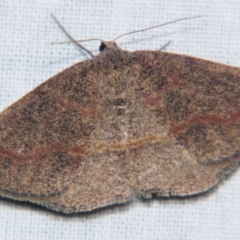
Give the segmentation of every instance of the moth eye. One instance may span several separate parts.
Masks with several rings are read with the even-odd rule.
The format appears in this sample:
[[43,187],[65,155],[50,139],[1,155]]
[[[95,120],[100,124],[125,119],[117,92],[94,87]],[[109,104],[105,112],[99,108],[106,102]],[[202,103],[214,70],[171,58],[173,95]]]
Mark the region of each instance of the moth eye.
[[99,47],[99,51],[101,52],[106,48],[106,44],[103,42],[102,41]]

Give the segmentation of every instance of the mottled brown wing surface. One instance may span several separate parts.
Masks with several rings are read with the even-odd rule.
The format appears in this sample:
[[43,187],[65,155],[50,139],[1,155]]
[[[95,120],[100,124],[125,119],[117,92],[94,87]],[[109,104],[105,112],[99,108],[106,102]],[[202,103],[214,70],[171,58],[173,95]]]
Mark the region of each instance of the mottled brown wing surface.
[[207,190],[238,165],[239,159],[240,122],[239,118],[240,102],[239,69],[188,57],[161,52],[141,51],[130,53],[116,48],[107,49],[93,59],[76,64],[50,79],[0,114],[0,194],[7,197],[35,202],[56,210],[66,212],[86,211],[111,204],[125,202],[132,198],[135,192],[149,198],[154,194],[167,196],[172,195],[189,195]]
[[[100,56],[92,60],[88,60],[70,67],[47,81],[1,113],[0,118],[0,195],[8,197],[38,203],[59,211],[69,212],[84,211],[129,199],[131,195],[130,186],[127,181],[121,175],[125,172],[126,150],[122,147],[120,142],[122,135],[118,128],[126,124],[115,117],[114,106],[119,104],[114,99],[110,99],[110,95],[115,95],[112,91],[114,84],[115,79],[109,79],[108,75],[98,75],[101,71],[97,63],[102,61]],[[111,65],[108,70],[111,72]]]
[[130,169],[132,184],[140,194],[146,197],[150,197],[154,194],[161,196],[182,196],[194,194],[208,190],[238,165],[240,158],[240,69],[186,56],[161,52],[138,51],[131,54],[131,63],[132,75],[128,83],[129,109],[129,125],[128,129]]

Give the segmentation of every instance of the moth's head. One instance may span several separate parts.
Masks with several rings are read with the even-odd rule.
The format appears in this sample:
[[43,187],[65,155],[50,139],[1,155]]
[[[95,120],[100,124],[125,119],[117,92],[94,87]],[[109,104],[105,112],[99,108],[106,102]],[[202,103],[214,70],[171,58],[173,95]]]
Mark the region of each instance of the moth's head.
[[102,52],[106,50],[107,48],[107,50],[114,49],[119,49],[116,43],[112,41],[102,41],[99,47],[99,51]]

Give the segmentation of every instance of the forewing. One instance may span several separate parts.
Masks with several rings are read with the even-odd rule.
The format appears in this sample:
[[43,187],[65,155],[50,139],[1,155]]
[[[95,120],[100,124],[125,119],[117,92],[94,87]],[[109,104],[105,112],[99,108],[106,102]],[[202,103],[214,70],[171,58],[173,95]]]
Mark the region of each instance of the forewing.
[[129,105],[133,107],[129,112],[129,147],[130,169],[132,180],[132,184],[140,194],[146,197],[150,197],[154,194],[168,196],[172,195],[183,196],[206,191],[237,166],[240,159],[240,69],[204,60],[181,55],[160,52],[138,51],[132,54],[131,62],[132,76],[129,84]]
[[104,120],[108,112],[104,106],[103,91],[99,85],[98,72],[96,72],[97,64],[93,64],[93,60],[88,60],[73,66],[48,80],[1,113],[0,118],[0,194],[7,197],[35,202],[60,211],[68,212],[85,211],[112,203],[126,201],[130,196],[130,189],[126,186],[117,186],[122,183],[118,178],[118,169],[121,173],[121,161],[119,164],[119,158],[125,159],[124,152],[108,152],[107,144],[113,141],[114,134],[104,133],[111,123]]

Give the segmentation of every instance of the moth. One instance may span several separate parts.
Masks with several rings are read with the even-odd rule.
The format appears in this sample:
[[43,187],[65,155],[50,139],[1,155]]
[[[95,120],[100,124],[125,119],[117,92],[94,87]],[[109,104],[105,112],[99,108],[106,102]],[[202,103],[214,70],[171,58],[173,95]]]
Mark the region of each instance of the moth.
[[105,206],[129,201],[136,195],[146,198],[194,195],[209,190],[239,165],[240,159],[240,68],[225,65],[189,56],[149,50],[129,52],[121,49],[113,42],[101,41],[100,54],[91,59],[80,62],[53,76],[6,109],[0,115],[0,195],[9,198],[36,203],[57,211],[68,213],[89,211]]

